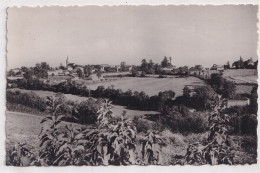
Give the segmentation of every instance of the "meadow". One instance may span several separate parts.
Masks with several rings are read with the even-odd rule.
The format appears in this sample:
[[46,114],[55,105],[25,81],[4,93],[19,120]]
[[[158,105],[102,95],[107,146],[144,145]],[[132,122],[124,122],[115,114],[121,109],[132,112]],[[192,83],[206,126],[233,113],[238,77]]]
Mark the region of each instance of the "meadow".
[[231,81],[233,81],[237,84],[257,84],[257,70],[255,69],[234,69],[236,70],[228,69],[230,70],[225,70],[223,74],[223,77]]
[[[159,113],[160,112],[152,111],[148,111],[136,110],[128,109],[124,106],[117,105],[113,105],[112,107],[112,111],[116,114],[114,115],[120,115],[125,111],[126,111],[126,115],[132,118],[137,115],[139,116],[150,115],[154,115]],[[11,91],[16,92],[14,91],[19,91],[23,93],[28,93],[32,92],[43,98],[46,98],[47,96],[51,96],[55,95],[55,93],[50,91],[34,90],[27,90],[15,88],[16,89],[8,89]],[[64,96],[68,99],[66,100],[70,100],[76,103],[77,102],[79,103],[83,101],[88,100],[88,97],[83,97],[75,95],[69,94],[64,94]]]
[[86,85],[92,90],[96,90],[98,86],[103,86],[106,88],[112,86],[116,89],[120,89],[124,91],[130,90],[135,91],[144,91],[147,95],[151,96],[156,95],[161,91],[172,90],[175,92],[175,97],[180,96],[183,94],[183,88],[187,85],[198,86],[202,86],[206,84],[201,80],[195,77],[193,77],[179,78],[174,76],[174,77],[161,78],[155,77],[130,77],[118,78],[117,80],[109,81],[105,81],[101,83],[94,83]]

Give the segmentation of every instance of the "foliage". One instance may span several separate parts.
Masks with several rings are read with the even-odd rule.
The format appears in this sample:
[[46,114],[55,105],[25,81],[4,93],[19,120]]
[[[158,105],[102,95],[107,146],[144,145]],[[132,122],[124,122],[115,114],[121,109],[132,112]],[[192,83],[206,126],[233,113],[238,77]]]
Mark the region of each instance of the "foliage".
[[18,143],[10,150],[9,151],[7,161],[7,165],[18,166],[38,166],[40,165],[40,161],[36,158],[35,154],[32,153],[26,144],[22,143]]
[[[27,156],[30,150],[24,149],[21,151],[26,151],[27,153],[22,152],[22,154],[18,154],[18,148],[13,151],[10,155],[10,164],[18,166],[31,165],[35,164],[46,166],[52,165],[56,166],[73,165],[106,165],[110,164],[117,165],[122,165],[135,164],[136,162],[135,143],[136,129],[132,126],[130,121],[126,117],[125,111],[121,117],[121,119],[117,122],[112,123],[111,119],[113,116],[111,109],[111,102],[105,100],[99,108],[96,125],[93,129],[84,129],[70,125],[66,125],[65,129],[60,126],[60,124],[64,117],[61,110],[62,106],[64,103],[64,97],[61,95],[56,95],[52,97],[48,97],[47,103],[48,107],[47,108],[50,114],[46,117],[42,119],[41,123],[43,124],[42,130],[39,136],[41,151],[37,157],[31,155]],[[29,158],[25,164],[21,161],[25,156]]]
[[[168,67],[172,66],[171,65],[171,64],[166,56],[165,56],[161,63],[161,65],[163,68]],[[171,57],[170,56],[170,58],[171,58]]]
[[161,120],[163,122],[160,122],[170,129],[175,132],[187,133],[191,132],[196,133],[203,132],[205,131],[207,127],[206,122],[207,124],[207,119],[205,118],[203,114],[195,113],[190,113],[185,106],[179,106],[179,108],[176,106],[166,106],[168,105],[164,106],[162,111],[161,113],[162,115]]
[[254,62],[253,61],[252,57],[245,61],[244,61],[242,57],[240,56],[239,60],[238,60],[234,62],[233,61],[232,67],[235,67],[237,69],[257,69],[257,66],[258,60]]
[[37,109],[41,111],[44,111],[46,109],[46,105],[44,99],[40,97],[34,93],[33,92],[27,93],[22,93],[18,91],[14,92],[10,91],[7,91],[6,94],[6,98],[7,102],[14,103],[22,104],[29,107]]
[[85,67],[84,65],[84,74],[87,78],[88,77],[92,74],[92,67],[90,65],[86,65]]
[[185,157],[185,162],[183,163],[190,164],[195,164],[199,165],[204,164],[209,164],[213,165],[220,164],[233,164],[233,156],[230,151],[235,148],[234,142],[232,140],[229,136],[229,128],[230,116],[224,113],[226,106],[226,100],[222,99],[218,96],[217,102],[215,106],[209,116],[208,123],[209,121],[209,135],[207,140],[200,143],[191,144],[188,148]]
[[215,74],[211,74],[211,76],[209,80],[208,81],[209,85],[211,85],[215,91],[219,94],[220,94],[225,98],[233,98],[235,95],[236,91],[236,87],[235,83],[232,82],[227,80],[222,77],[222,74],[218,74],[214,73]]
[[160,165],[162,164],[162,160],[161,147],[166,144],[165,143],[163,139],[158,135],[151,131],[152,132],[148,132],[143,142],[142,143],[142,156],[141,165],[147,165],[149,164]]
[[94,99],[90,98],[89,100],[83,101],[75,106],[74,106],[72,111],[72,115],[76,120],[77,118],[77,122],[84,124],[94,124],[96,122],[97,118],[97,112],[99,108],[100,102],[99,100],[95,101]]
[[97,76],[99,79],[102,75],[101,67],[99,66],[98,65],[97,72]]
[[79,70],[78,68],[77,73],[79,77],[79,78],[83,78],[83,72],[80,68]]
[[215,104],[216,98],[217,96],[215,92],[211,87],[207,86],[201,86],[203,87],[198,87],[194,89],[195,93],[195,94],[192,98],[192,102],[195,108],[199,110],[202,110],[211,109],[214,104]]
[[138,72],[137,68],[133,68],[131,72],[132,77],[136,77],[139,76],[139,72]]
[[258,103],[257,102],[258,96],[257,92],[258,86],[254,86],[256,87],[253,87],[252,92],[251,90],[250,103],[249,108],[251,113],[256,114],[257,114],[258,107]]
[[[124,92],[122,90],[109,87],[105,89],[103,86],[99,86],[96,90],[91,90],[82,84],[77,83],[74,81],[70,81],[68,80],[57,85],[51,85],[42,81],[38,79],[32,79],[28,80],[24,79],[22,80],[18,80],[17,83],[18,87],[23,89],[38,90],[52,91],[57,93],[60,92],[66,94],[70,94],[83,96],[88,97],[90,96],[96,98],[106,98],[110,100],[115,104],[120,104],[118,105],[126,106],[133,109],[142,110],[159,110],[160,106],[159,107],[160,101],[160,97],[159,95],[155,95],[150,97],[142,91],[141,92],[137,92],[137,91],[129,93],[128,91]],[[164,92],[168,92],[170,91],[166,91]],[[173,91],[170,92],[174,93]]]

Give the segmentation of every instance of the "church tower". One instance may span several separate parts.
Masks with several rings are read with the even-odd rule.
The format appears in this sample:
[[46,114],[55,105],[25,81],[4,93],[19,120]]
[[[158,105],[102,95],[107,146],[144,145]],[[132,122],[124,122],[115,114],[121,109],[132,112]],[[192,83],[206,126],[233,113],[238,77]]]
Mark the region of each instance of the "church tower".
[[68,57],[67,55],[66,64],[66,68],[68,68],[69,60],[68,61]]

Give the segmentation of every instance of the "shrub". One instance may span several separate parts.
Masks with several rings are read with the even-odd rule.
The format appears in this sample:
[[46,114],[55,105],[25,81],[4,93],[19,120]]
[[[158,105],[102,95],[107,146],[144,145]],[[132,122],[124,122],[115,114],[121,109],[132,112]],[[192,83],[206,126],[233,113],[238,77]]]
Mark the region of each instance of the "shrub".
[[96,122],[97,118],[97,112],[99,108],[100,102],[95,100],[91,98],[89,100],[83,101],[79,104],[74,107],[72,111],[72,116],[77,119],[77,122],[84,124],[94,124]]
[[188,146],[187,152],[185,156],[185,164],[194,164],[198,165],[205,164],[209,164],[213,165],[220,164],[233,164],[233,155],[231,154],[231,150],[233,146],[230,144],[233,142],[229,135],[229,122],[230,117],[226,114],[225,115],[224,111],[226,107],[226,100],[222,100],[221,98],[218,98],[217,102],[214,108],[208,118],[209,118],[208,123],[209,121],[209,135],[206,141],[204,141],[192,144]]
[[34,93],[33,92],[27,93],[22,93],[19,91],[11,92],[13,91],[7,91],[6,94],[6,98],[7,102],[14,103],[22,104],[29,107],[37,109],[41,111],[44,111],[46,109],[46,105],[44,99],[40,97]]

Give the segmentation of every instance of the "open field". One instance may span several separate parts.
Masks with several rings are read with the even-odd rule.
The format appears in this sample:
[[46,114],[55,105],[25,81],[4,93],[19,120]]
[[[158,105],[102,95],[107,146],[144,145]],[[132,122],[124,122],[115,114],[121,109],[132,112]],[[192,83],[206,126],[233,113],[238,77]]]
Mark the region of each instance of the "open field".
[[116,80],[99,83],[87,85],[93,90],[94,90],[99,86],[104,86],[105,88],[110,86],[112,85],[117,89],[123,89],[121,90],[126,91],[129,89],[133,91],[144,91],[147,95],[151,96],[156,95],[161,91],[172,90],[176,93],[176,97],[182,95],[183,93],[183,88],[187,85],[191,85],[198,86],[205,85],[203,81],[199,79],[194,77],[180,78],[175,77],[161,78],[148,77],[144,78],[138,77],[127,77]]
[[239,94],[251,94],[251,92],[254,86],[250,85],[238,85],[236,86],[237,90],[236,93]]
[[[6,143],[11,145],[13,145],[17,143],[17,142],[21,142],[26,143],[32,146],[32,147],[36,147],[39,143],[38,136],[40,133],[41,129],[41,125],[40,123],[43,117],[44,116],[38,116],[30,114],[15,112],[6,111],[6,137],[7,135]],[[71,124],[79,126],[84,126],[82,125],[73,123],[63,122],[62,121],[61,126],[65,126],[67,124]]]
[[224,78],[226,76],[257,76],[257,69],[227,69],[229,70],[225,70],[223,74]]
[[238,84],[243,84],[248,83],[253,84],[257,84],[257,70],[255,69],[228,69],[230,70],[225,70],[222,76],[228,80],[233,81]]
[[[130,118],[135,116],[136,115],[141,116],[149,114],[150,115],[154,114],[158,114],[160,112],[152,111],[148,111],[134,110],[128,109],[123,106],[115,105],[113,105],[112,110],[115,115],[121,115],[124,111],[128,112],[125,114],[129,116],[127,117],[131,117]],[[14,91],[18,90],[18,91],[26,93],[31,92],[33,92],[41,97],[45,97],[50,96],[55,94],[54,92],[38,90],[27,90],[21,89],[15,88],[17,89],[8,89]],[[75,102],[80,102],[88,99],[87,97],[83,97],[75,95],[69,94],[64,94],[68,100],[71,100]]]
[[228,79],[226,80],[233,81],[237,84],[247,84],[245,83],[252,84],[257,84],[257,78],[259,77],[255,76],[229,76],[224,78]]

